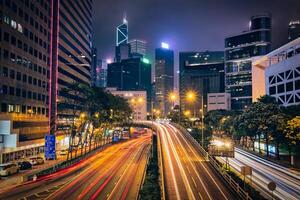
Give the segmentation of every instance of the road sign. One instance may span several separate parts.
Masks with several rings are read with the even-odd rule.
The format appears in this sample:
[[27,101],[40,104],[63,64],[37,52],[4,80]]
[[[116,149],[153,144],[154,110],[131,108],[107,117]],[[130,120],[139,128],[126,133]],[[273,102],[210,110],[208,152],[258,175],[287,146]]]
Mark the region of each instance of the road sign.
[[252,167],[248,166],[241,166],[241,174],[245,176],[250,175],[252,175]]
[[270,191],[274,191],[276,188],[276,183],[272,181],[268,184],[268,188]]
[[45,158],[46,160],[51,159],[56,159],[56,140],[55,135],[51,135],[49,134],[45,136]]

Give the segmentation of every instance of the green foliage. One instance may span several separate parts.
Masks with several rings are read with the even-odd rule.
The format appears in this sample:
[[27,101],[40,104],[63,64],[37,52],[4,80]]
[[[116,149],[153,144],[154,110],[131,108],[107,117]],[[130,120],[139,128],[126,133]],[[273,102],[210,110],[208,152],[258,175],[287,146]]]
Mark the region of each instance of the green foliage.
[[161,199],[161,195],[160,186],[159,181],[160,183],[159,176],[158,158],[157,145],[157,136],[153,135],[153,147],[152,145],[153,150],[153,154],[151,158],[150,158],[147,166],[145,179],[141,190],[140,191],[140,199],[143,200],[154,200]]
[[215,110],[206,113],[204,120],[206,125],[206,129],[210,131],[214,134],[224,134],[229,135],[233,134],[236,138],[240,138],[243,136],[249,136],[253,142],[257,139],[264,138],[267,145],[271,142],[275,144],[277,150],[276,152],[279,159],[279,146],[288,146],[298,144],[300,143],[299,117],[300,109],[300,105],[292,106],[286,108],[282,107],[277,103],[275,98],[267,95],[261,97],[260,97],[258,101],[249,106],[241,113],[235,113],[224,110]]
[[300,116],[296,116],[296,117],[288,121],[286,127],[284,131],[286,133],[286,137],[291,143],[291,144],[295,145],[300,144]]

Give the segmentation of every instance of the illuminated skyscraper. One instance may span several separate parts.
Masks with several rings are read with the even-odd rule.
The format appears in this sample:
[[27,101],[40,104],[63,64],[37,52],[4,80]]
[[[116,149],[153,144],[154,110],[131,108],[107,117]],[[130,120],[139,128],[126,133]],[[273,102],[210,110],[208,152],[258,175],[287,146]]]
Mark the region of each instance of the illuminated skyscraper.
[[237,35],[225,38],[225,91],[231,93],[231,108],[236,110],[240,110],[244,108],[252,103],[252,59],[255,57],[264,55],[271,51],[271,17],[268,15],[261,15],[252,17],[249,25],[249,30]]
[[134,57],[141,57],[146,56],[146,41],[135,39],[131,40],[129,42],[131,49],[131,55]]
[[173,51],[169,49],[169,45],[166,43],[162,43],[161,48],[159,48],[155,49],[155,87],[156,89],[155,93],[156,103],[156,107],[160,110],[163,115],[167,115],[168,113],[171,109],[171,103],[170,103],[168,98],[168,94],[174,90],[174,53]]
[[115,57],[115,61],[119,62],[123,59],[128,59],[130,56],[130,46],[128,43],[128,22],[126,18],[124,16],[123,21],[123,23],[117,27],[116,32],[116,42]]
[[122,44],[127,44],[128,42],[128,22],[126,18],[123,19],[123,24],[122,24],[117,27],[116,36],[117,37],[116,40],[116,46],[118,46]]

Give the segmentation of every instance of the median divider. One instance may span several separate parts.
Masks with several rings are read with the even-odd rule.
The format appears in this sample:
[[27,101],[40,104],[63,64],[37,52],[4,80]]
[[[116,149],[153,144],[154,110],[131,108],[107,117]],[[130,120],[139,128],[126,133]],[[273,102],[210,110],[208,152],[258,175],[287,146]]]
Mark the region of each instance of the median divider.
[[199,152],[205,157],[217,172],[221,175],[225,182],[226,181],[227,182],[231,189],[237,193],[241,199],[246,200],[252,200],[252,199],[247,192],[243,190],[243,189],[227,172],[216,160],[213,156],[209,155],[209,154],[193,137],[188,133],[186,129],[181,126],[177,124],[172,123],[172,125],[187,135],[191,140],[198,148]]
[[[164,200],[166,199],[165,187],[164,180],[163,160],[162,157],[162,149],[159,135],[158,131],[154,125],[153,122],[149,121],[136,121],[138,122],[133,122],[132,125],[136,125],[137,126],[142,125],[147,127],[151,129],[152,129],[152,131],[156,133],[157,141],[158,166],[159,170],[160,183],[161,199]],[[152,148],[154,148],[153,146]]]

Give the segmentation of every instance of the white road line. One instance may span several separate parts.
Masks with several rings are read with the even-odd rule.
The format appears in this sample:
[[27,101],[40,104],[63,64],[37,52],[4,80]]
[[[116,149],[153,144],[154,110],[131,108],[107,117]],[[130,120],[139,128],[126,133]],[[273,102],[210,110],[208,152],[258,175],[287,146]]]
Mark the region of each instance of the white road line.
[[182,164],[180,160],[177,152],[175,148],[175,146],[168,131],[165,126],[162,125],[162,128],[166,131],[167,135],[167,137],[170,139],[168,140],[174,155],[175,159],[180,170],[180,172],[182,176],[185,183],[185,187],[186,187],[189,198],[190,199],[195,199],[195,197],[188,180],[184,169],[183,168]]
[[225,199],[228,199],[220,187],[208,171],[204,164],[202,163],[200,158],[198,157],[200,156],[195,153],[193,147],[192,149],[190,145],[186,140],[186,139],[179,130],[177,130],[174,126],[170,125],[174,131],[179,133],[179,134],[185,142],[189,148],[196,157],[199,162],[202,166],[213,182],[217,187]]
[[169,164],[172,177],[173,184],[175,188],[175,192],[177,197],[177,199],[181,199],[180,196],[178,187],[174,171],[174,169],[170,156],[169,148],[167,147],[166,140],[165,136],[164,131],[161,126],[160,124],[156,124],[156,125],[160,130],[160,135],[162,136],[162,140],[161,140],[163,144],[164,148],[166,152],[168,164]]

